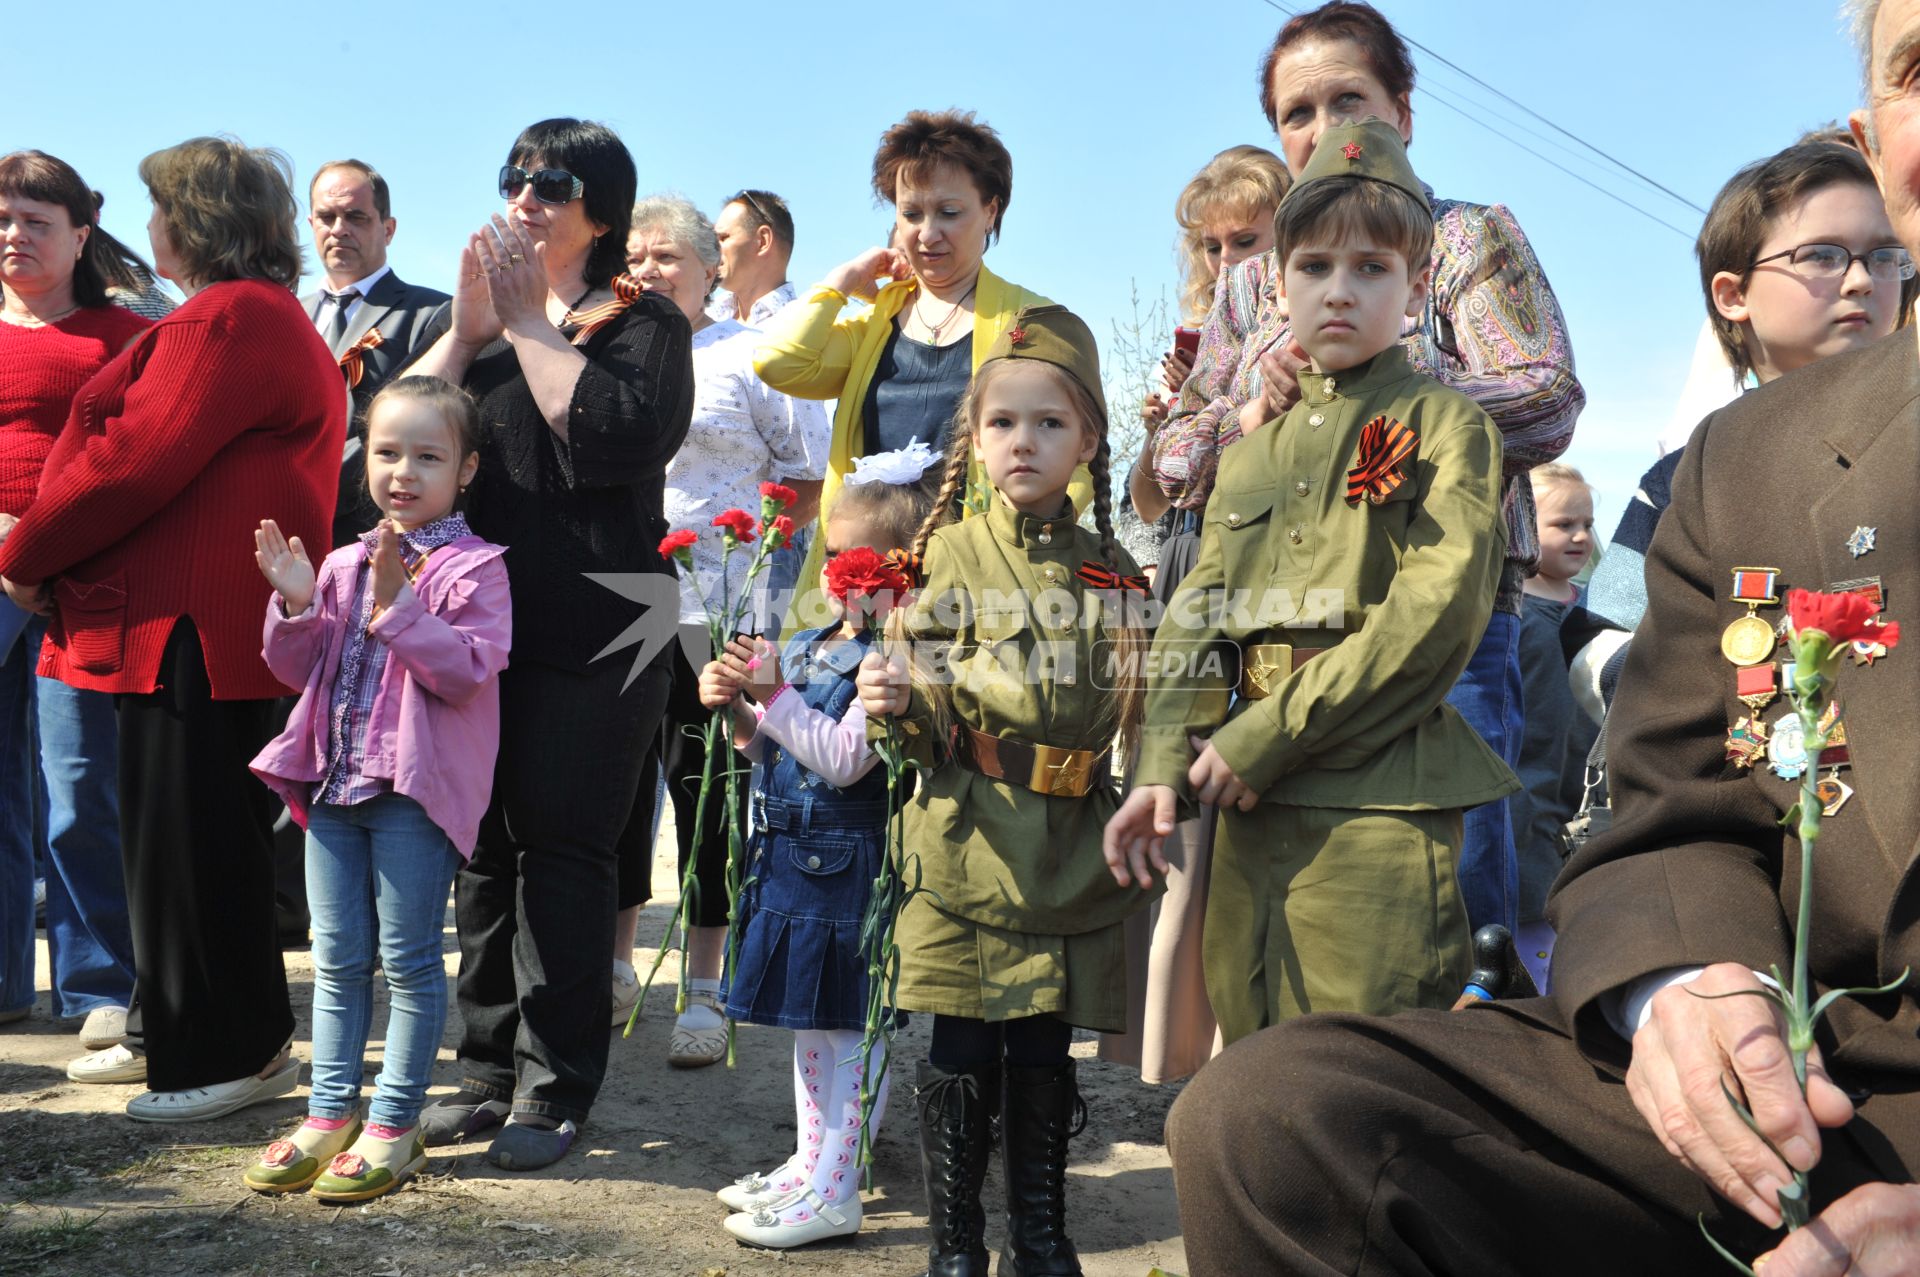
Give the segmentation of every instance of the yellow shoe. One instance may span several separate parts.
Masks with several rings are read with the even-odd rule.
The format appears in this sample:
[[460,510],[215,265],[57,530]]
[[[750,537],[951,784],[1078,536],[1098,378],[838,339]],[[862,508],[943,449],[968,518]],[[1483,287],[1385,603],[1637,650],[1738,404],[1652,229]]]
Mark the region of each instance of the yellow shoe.
[[242,1175],[247,1187],[262,1193],[290,1193],[306,1189],[315,1182],[328,1162],[354,1142],[363,1127],[358,1117],[336,1130],[324,1130],[302,1123],[289,1137],[271,1142],[258,1161]]
[[345,1203],[365,1201],[390,1193],[428,1163],[417,1123],[394,1138],[383,1139],[365,1128],[349,1150],[336,1155],[313,1183],[311,1191],[315,1199],[331,1203]]

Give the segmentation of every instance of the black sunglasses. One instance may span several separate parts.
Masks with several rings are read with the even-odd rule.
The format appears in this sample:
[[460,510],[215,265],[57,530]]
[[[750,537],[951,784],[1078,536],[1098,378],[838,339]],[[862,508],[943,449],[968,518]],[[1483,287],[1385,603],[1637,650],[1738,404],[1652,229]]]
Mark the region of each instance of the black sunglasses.
[[549,205],[563,205],[583,195],[584,183],[577,177],[562,169],[541,169],[531,173],[513,164],[501,167],[499,175],[499,191],[502,199],[513,200],[530,184],[536,200]]

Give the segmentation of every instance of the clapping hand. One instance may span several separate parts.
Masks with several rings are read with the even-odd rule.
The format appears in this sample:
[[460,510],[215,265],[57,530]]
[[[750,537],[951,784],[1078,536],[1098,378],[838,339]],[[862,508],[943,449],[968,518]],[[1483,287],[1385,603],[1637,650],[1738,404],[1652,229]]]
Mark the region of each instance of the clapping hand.
[[503,326],[494,308],[486,277],[471,240],[461,251],[452,309],[453,333],[456,340],[464,346],[476,350],[488,344],[500,336]]
[[263,520],[255,534],[257,564],[265,577],[281,597],[285,614],[290,616],[305,612],[312,601],[316,578],[315,569],[299,537],[285,538],[274,520]]
[[390,520],[382,520],[379,525],[379,539],[371,557],[371,583],[374,601],[378,609],[384,609],[391,606],[408,579],[402,556],[400,540],[395,524]]
[[489,293],[493,310],[507,329],[521,330],[535,324],[549,323],[546,309],[549,296],[548,280],[544,265],[545,245],[535,243],[524,227],[498,214],[470,238],[470,244]]

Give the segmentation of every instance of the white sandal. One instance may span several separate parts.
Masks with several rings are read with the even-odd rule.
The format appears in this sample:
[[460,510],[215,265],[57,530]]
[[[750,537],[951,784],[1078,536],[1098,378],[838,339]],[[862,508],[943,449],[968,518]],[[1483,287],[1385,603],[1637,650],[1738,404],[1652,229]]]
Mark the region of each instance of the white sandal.
[[702,992],[692,992],[689,997],[689,1005],[705,1005],[723,1017],[720,1026],[707,1029],[687,1029],[676,1023],[671,1033],[668,1054],[668,1063],[675,1068],[694,1068],[710,1066],[723,1060],[726,1056],[727,1030],[723,1008],[716,997]]
[[289,1094],[297,1087],[300,1061],[290,1054],[282,1066],[266,1077],[251,1076],[233,1081],[177,1091],[148,1091],[129,1101],[126,1107],[127,1115],[138,1120],[160,1123],[184,1123],[220,1117],[251,1105]]

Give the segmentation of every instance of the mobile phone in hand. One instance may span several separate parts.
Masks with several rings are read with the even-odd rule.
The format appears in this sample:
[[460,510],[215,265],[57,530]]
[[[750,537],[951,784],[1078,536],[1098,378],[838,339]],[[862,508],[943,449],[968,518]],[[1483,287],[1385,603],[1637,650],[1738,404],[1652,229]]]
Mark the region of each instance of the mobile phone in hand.
[[1190,362],[1196,358],[1200,333],[1198,329],[1178,325],[1174,331],[1174,350],[1185,354]]

